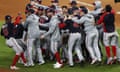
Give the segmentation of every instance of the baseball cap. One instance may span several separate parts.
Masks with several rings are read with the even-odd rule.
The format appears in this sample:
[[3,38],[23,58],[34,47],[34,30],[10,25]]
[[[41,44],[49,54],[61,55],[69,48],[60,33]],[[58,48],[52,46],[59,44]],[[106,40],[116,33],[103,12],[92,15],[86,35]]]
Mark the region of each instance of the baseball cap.
[[77,7],[73,7],[73,11],[78,10],[80,9]]
[[29,9],[28,12],[32,13],[36,12],[32,9]]
[[42,2],[42,0],[36,0],[41,4]]
[[75,1],[71,1],[70,4],[73,5],[73,4],[77,5],[77,2]]
[[105,6],[105,11],[107,12],[111,12],[112,9],[111,4],[110,6],[109,4]]
[[5,20],[9,20],[13,18],[10,16],[10,15],[6,15],[5,18]]
[[38,10],[43,11],[45,9],[43,7],[39,7]]
[[51,0],[52,3],[59,3],[59,0]]
[[55,10],[53,8],[49,8],[48,10],[47,8],[47,12],[51,12],[55,13]]
[[31,0],[29,1],[33,1],[35,0]]
[[41,2],[43,0],[38,0],[36,1]]
[[84,12],[86,15],[88,13],[88,9],[84,6],[80,6],[80,11]]
[[50,8],[55,9],[56,9],[56,6],[55,5],[51,5]]

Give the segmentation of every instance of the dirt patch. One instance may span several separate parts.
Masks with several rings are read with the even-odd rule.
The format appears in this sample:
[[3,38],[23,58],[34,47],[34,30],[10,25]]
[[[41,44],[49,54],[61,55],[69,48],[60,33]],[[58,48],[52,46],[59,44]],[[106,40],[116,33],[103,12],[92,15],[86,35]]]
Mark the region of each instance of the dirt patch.
[[0,68],[0,72],[15,72],[17,71],[12,71],[8,69]]
[[[25,5],[30,1],[28,0],[0,0],[0,20],[4,20],[4,16],[7,14],[9,14],[13,16],[13,18],[16,17],[16,16],[18,12],[22,12],[23,16],[24,15]],[[120,11],[120,3],[114,3],[114,0],[101,0],[104,7],[106,4],[110,4],[114,7],[112,8],[116,10],[116,11]],[[116,26],[120,28],[120,15],[116,15]],[[69,0],[60,0],[60,5],[65,5],[69,6]],[[46,5],[50,5],[50,1],[52,0],[43,0],[43,4]],[[95,0],[77,0],[80,1],[90,3],[92,4],[94,1]],[[92,9],[94,8],[90,7],[88,8]]]

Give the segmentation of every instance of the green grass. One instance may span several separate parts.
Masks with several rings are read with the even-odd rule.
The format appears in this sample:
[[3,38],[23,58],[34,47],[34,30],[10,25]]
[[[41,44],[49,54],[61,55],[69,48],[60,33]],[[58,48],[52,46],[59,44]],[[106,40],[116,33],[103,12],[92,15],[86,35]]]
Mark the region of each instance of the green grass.
[[[47,63],[41,66],[40,66],[36,64],[35,67],[26,68],[22,65],[21,64],[17,64],[17,67],[18,65],[21,69],[18,71],[16,72],[119,72],[120,70],[120,65],[118,64],[109,66],[107,65],[103,65],[99,66],[87,64],[83,67],[80,67],[79,64],[75,64],[75,67],[71,68],[66,64],[65,65],[63,68],[59,69],[53,69],[53,68],[52,64],[56,62],[51,61],[47,61]],[[5,43],[5,39],[4,38],[0,36],[0,68],[8,69],[9,71],[9,67],[12,62],[13,56],[15,55],[14,51],[10,48],[7,47]],[[4,22],[0,22],[0,26],[1,28],[1,24]],[[120,33],[120,29],[118,29],[119,35]],[[104,48],[102,49],[103,51],[104,53]]]

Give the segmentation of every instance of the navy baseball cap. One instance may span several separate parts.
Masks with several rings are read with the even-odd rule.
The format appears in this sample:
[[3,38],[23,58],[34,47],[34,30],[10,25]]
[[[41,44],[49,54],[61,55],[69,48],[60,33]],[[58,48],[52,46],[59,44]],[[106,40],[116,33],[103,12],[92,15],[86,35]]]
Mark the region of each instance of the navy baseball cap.
[[53,8],[49,8],[48,10],[47,8],[47,12],[51,12],[55,13],[55,10]]
[[80,9],[77,7],[73,7],[73,11],[78,10]]
[[9,20],[13,18],[10,16],[10,15],[6,15],[5,18],[5,20]]
[[84,6],[80,6],[80,11],[84,12],[86,15],[88,13],[88,9]]
[[55,5],[51,5],[50,8],[55,9],[56,9],[56,6]]
[[32,13],[36,12],[32,9],[29,9],[28,12]]
[[59,0],[51,0],[52,3],[59,3]]
[[38,10],[43,11],[45,9],[43,7],[39,7]]
[[110,6],[109,4],[105,6],[105,11],[107,12],[111,12],[112,9],[111,4]]
[[33,1],[35,0],[31,0],[29,1]]
[[42,0],[36,0],[41,4],[42,2]]
[[36,1],[41,2],[43,0],[38,0]]
[[73,4],[77,5],[77,2],[75,1],[73,1],[69,4],[73,5]]

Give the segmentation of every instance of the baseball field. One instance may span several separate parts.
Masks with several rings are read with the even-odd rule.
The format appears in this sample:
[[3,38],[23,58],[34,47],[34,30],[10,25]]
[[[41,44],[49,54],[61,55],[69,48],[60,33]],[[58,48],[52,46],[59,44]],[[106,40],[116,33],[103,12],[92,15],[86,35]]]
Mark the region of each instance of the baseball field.
[[[0,72],[119,72],[120,70],[120,62],[119,64],[107,65],[103,64],[99,66],[95,65],[91,65],[86,63],[84,67],[80,67],[80,66],[81,65],[77,64],[76,63],[74,67],[70,67],[66,64],[62,67],[64,68],[58,69],[54,69],[52,64],[56,62],[52,61],[45,61],[47,62],[43,65],[37,65],[37,64],[33,67],[29,67],[29,68],[22,66],[24,65],[18,64],[16,65],[21,68],[20,70],[16,71],[11,71],[9,68],[9,67],[12,62],[12,60],[14,56],[15,55],[13,50],[11,48],[7,47],[5,43],[5,39],[4,38],[0,36]],[[4,16],[7,14],[9,14],[13,16],[13,19],[17,14],[18,12],[22,12],[22,13],[25,19],[24,13],[25,7],[25,5],[30,1],[28,0],[0,0],[0,29],[1,27],[1,26],[4,22]],[[115,4],[113,0],[102,0],[103,4],[103,6],[106,4],[111,4],[116,11],[116,12],[120,11],[120,3]],[[116,14],[116,27],[119,34],[120,36],[120,15],[118,14]],[[60,0],[60,5],[68,5],[69,7],[69,0]],[[95,0],[77,0],[80,1],[91,4]],[[43,4],[46,5],[50,5],[50,0],[43,0]],[[103,47],[102,49],[104,53],[104,55],[103,59],[105,60],[105,50]],[[93,9],[93,7],[86,5],[91,9]],[[78,4],[81,5],[83,4]],[[120,43],[120,38],[119,41]],[[84,3],[83,5],[85,5]]]

